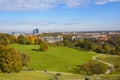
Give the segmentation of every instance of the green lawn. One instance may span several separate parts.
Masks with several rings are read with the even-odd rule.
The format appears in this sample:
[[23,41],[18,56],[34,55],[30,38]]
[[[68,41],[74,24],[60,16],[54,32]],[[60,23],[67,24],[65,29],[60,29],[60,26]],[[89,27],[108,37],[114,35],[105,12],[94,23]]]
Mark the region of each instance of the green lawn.
[[[49,50],[45,52],[38,51],[39,47],[38,45],[25,45],[15,44],[10,45],[17,50],[20,51],[21,51],[28,54],[30,57],[30,61],[29,68],[33,68],[35,70],[44,70],[55,71],[68,72],[73,69],[76,65],[82,64],[86,62],[91,59],[92,59],[93,56],[98,55],[95,53],[91,53],[86,51],[82,51],[70,48],[62,47],[49,47]],[[68,68],[69,66],[69,70]]]
[[19,73],[0,73],[0,80],[47,80],[52,77],[45,74],[38,72],[21,72]]
[[[24,71],[17,73],[0,73],[0,80],[55,80],[55,75],[56,73],[43,72],[39,72],[35,71],[36,72],[28,71],[26,72]],[[107,79],[112,80],[120,80],[120,74],[114,74],[110,75],[95,75],[89,76],[87,77],[91,80],[109,80]],[[61,74],[58,78],[58,80],[85,80],[85,77],[87,76],[72,74]]]
[[98,59],[99,59],[106,62],[110,63],[114,65],[116,64],[120,64],[120,56],[114,55],[101,55],[103,56],[99,56]]

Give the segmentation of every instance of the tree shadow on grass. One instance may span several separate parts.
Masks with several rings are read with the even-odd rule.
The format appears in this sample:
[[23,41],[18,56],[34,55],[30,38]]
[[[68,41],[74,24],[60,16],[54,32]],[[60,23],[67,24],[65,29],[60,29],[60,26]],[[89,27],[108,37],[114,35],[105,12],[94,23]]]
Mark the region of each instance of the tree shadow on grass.
[[39,49],[30,49],[33,51],[43,52],[45,52]]
[[30,49],[33,51],[41,51],[38,49]]

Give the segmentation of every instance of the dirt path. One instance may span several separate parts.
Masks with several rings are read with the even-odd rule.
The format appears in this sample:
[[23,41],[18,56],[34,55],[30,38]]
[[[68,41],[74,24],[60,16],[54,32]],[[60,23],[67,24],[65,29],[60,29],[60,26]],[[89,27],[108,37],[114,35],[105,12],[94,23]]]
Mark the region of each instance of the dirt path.
[[94,56],[93,59],[97,61],[101,62],[109,66],[109,69],[104,73],[106,74],[110,74],[113,69],[114,69],[114,65],[113,65],[109,63],[98,59],[97,57],[100,56],[104,56],[104,54],[99,54],[101,55]]
[[43,71],[34,71],[37,72],[41,72],[53,74],[64,74],[69,75],[73,75],[82,76],[80,74],[76,74],[64,72],[51,71],[45,71],[47,72]]

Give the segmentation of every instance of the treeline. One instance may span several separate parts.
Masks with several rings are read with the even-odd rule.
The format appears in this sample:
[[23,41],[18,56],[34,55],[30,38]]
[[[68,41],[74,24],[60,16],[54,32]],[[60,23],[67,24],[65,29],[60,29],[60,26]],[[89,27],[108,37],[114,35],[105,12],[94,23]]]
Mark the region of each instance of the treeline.
[[10,43],[14,43],[18,41],[17,40],[14,36],[7,34],[0,33],[0,44],[6,45],[6,46],[10,44]]
[[38,38],[40,37],[32,36],[26,36],[26,37],[23,35],[19,35],[17,38],[19,44],[30,45],[40,45],[40,48],[37,50],[44,51],[48,50],[48,42],[47,41],[43,41],[40,39]]
[[12,43],[27,44],[25,45],[37,44],[37,45],[41,43],[41,39],[38,38],[40,37],[32,36],[26,36],[22,35],[16,36],[18,37],[8,34],[6,34],[0,33],[0,44],[7,45],[8,45]]
[[77,41],[75,45],[76,48],[79,49],[83,50],[92,51],[99,53],[110,54],[116,55],[120,55],[120,36],[119,35],[115,35],[113,36],[109,36],[109,39],[107,41],[103,41],[91,39],[86,39]]
[[[62,35],[63,37],[63,41],[59,42],[49,43],[46,41],[45,41],[45,47],[46,45],[49,46],[47,45],[54,46],[61,46],[70,47],[82,50],[93,51],[98,53],[111,54],[116,55],[120,55],[120,35],[108,35],[108,40],[106,41],[99,40],[93,39],[86,39],[72,40],[72,36],[74,35]],[[45,36],[52,35],[50,34],[41,34],[34,36],[30,36],[30,35],[28,36],[20,35],[17,37],[11,35],[5,34],[1,34],[0,32],[0,44],[9,45],[11,43],[16,43],[28,45],[43,45],[44,43],[44,41],[41,40],[42,35],[43,36]],[[52,34],[53,35],[53,36],[57,36],[59,34]]]
[[14,36],[6,34],[4,34],[0,33],[0,72],[2,72],[6,73],[7,71],[7,73],[14,72],[18,72],[22,70],[27,67],[29,63],[29,59],[30,59],[28,55],[24,53],[16,51],[15,49],[10,47],[10,45],[9,47],[10,43],[16,43],[17,41],[17,40]]

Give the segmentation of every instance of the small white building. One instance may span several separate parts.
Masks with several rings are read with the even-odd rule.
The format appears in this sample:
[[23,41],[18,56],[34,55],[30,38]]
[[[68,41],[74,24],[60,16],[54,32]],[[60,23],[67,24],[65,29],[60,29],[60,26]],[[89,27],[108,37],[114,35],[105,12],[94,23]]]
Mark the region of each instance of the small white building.
[[55,36],[44,36],[46,37],[42,37],[43,42],[44,41],[48,41],[50,43],[63,41],[63,37],[61,36],[53,37]]
[[72,40],[80,40],[84,38],[81,36],[74,36],[73,35]]

